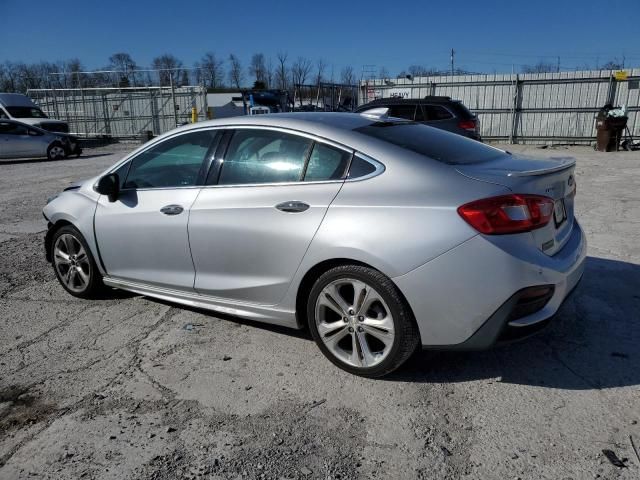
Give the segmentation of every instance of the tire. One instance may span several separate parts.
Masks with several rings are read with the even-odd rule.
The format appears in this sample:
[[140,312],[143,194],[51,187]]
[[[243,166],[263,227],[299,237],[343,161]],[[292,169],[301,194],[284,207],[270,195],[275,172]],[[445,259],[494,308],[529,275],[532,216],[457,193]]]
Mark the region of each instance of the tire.
[[420,342],[419,332],[411,310],[397,288],[388,277],[374,269],[358,265],[344,265],[333,268],[320,276],[312,287],[307,304],[307,315],[310,331],[316,343],[324,355],[339,368],[356,375],[373,378],[387,375],[402,365],[416,350]]
[[92,299],[102,297],[106,289],[102,281],[102,277],[91,252],[82,234],[74,226],[66,225],[57,229],[53,234],[50,249],[52,265],[57,278],[64,289],[73,296],[86,299]]
[[53,143],[48,147],[47,152],[47,158],[52,161],[65,159],[66,153],[64,148],[61,144],[57,143]]

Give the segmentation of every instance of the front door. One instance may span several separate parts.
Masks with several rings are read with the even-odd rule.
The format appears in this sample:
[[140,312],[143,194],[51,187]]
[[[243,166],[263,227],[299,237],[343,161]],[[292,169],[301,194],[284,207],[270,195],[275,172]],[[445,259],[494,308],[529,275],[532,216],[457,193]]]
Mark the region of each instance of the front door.
[[308,138],[276,130],[252,128],[236,130],[230,142],[219,172],[219,178],[214,178],[209,186],[204,187],[192,208],[189,226],[191,249],[196,271],[195,289],[200,293],[226,299],[273,305],[283,299],[294,275],[329,206],[341,188],[352,152],[347,149],[314,141]]
[[187,227],[190,210],[199,192],[204,176],[204,164],[216,135],[213,130],[198,130],[170,137],[137,155],[115,171],[121,178],[121,193],[114,203],[104,196],[99,198],[95,216],[95,229],[100,255],[109,277],[159,286],[192,291],[195,272],[190,253]]

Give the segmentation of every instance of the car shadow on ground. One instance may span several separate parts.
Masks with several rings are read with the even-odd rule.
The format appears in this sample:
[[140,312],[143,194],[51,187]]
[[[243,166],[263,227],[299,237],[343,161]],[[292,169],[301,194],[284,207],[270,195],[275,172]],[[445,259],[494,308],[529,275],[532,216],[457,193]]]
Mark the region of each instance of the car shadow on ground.
[[47,158],[35,158],[13,159],[0,159],[0,165],[28,164],[33,163],[54,163],[65,162],[74,160],[91,159],[111,155],[112,155],[116,152],[106,152],[102,153],[98,153],[87,155],[81,155],[79,158],[74,155],[60,160],[51,160]]
[[[380,380],[417,383],[450,383],[483,380],[574,390],[600,389],[640,385],[640,289],[640,265],[588,256],[584,277],[577,289],[561,308],[549,327],[534,337],[485,351],[462,352],[428,351],[418,352],[396,371]],[[233,316],[149,298],[152,301],[237,323],[302,339],[313,341],[307,329],[299,330],[242,319]]]
[[594,257],[588,257],[583,280],[572,296],[564,304],[548,328],[535,337],[482,352],[419,352],[397,371],[384,379],[396,381],[439,383],[444,382],[460,382],[498,378],[501,383],[523,384],[571,390],[600,389],[640,385],[640,265]]

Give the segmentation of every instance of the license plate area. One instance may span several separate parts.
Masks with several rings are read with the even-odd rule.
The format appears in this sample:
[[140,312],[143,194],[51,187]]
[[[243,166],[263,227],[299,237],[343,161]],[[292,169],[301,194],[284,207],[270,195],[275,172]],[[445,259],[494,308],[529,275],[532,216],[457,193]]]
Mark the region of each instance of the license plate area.
[[557,228],[561,226],[567,218],[566,207],[565,209],[564,199],[561,199],[554,202],[554,210],[553,214],[555,226]]

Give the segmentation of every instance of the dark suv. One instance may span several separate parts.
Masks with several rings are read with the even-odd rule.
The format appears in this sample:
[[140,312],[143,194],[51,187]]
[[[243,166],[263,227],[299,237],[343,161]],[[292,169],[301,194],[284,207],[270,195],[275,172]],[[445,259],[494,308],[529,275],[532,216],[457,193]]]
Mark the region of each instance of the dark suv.
[[388,98],[378,99],[361,106],[355,111],[361,113],[376,108],[389,108],[388,116],[411,120],[442,129],[481,141],[478,118],[473,114],[458,100],[454,100],[446,96],[427,96],[422,99],[410,99]]

